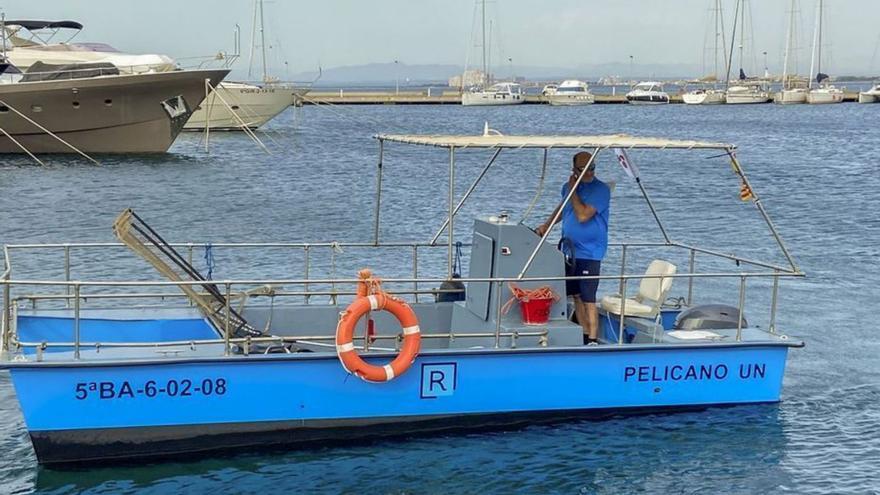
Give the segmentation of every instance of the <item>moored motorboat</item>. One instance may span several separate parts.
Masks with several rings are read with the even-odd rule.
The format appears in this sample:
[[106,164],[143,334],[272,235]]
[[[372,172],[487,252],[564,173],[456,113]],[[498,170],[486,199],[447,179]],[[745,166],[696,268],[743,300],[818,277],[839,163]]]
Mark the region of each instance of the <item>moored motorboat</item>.
[[487,88],[478,87],[462,93],[462,99],[461,101],[463,106],[487,106],[510,105],[522,104],[525,100],[522,88],[519,84],[506,82],[494,84]]
[[593,104],[595,100],[594,95],[589,92],[587,83],[577,80],[564,80],[552,93],[544,95],[545,100],[552,106],[576,106]]
[[722,90],[699,88],[682,94],[682,101],[686,104],[695,105],[700,104],[705,105],[720,104],[724,104],[726,93]]
[[737,84],[728,88],[725,98],[726,104],[761,104],[771,102],[771,97],[769,91],[765,83],[759,82],[747,82],[741,81]]
[[859,93],[859,103],[873,103],[880,102],[880,82],[868,90]]
[[197,107],[185,126],[187,130],[203,130],[209,125],[212,130],[239,130],[243,127],[254,129],[261,127],[293,104],[298,96],[302,96],[308,90],[273,84],[265,84],[261,85],[238,82],[225,81],[220,83],[201,105]]
[[658,82],[639,82],[632,90],[626,94],[626,99],[629,104],[640,105],[657,105],[669,103],[669,95],[663,89],[662,83]]
[[[628,136],[507,136],[489,133],[477,136],[379,135],[380,167],[393,167],[383,152],[394,145],[429,146],[449,153],[450,183],[455,177],[456,157],[463,153],[491,152],[487,171],[503,152],[592,149],[594,157],[612,152],[634,178],[631,194],[656,209],[625,151],[703,154],[698,166],[715,165],[725,176],[733,166],[741,198],[753,203],[781,251],[785,264],[753,260],[677,242],[645,243],[641,231],[633,242],[614,243],[611,249],[644,253],[693,260],[679,268],[659,258],[645,270],[622,257],[615,275],[565,277],[565,258],[546,232],[542,237],[505,212],[474,219],[470,246],[456,243],[457,213],[470,194],[458,201],[450,188],[447,216],[432,242],[383,242],[379,239],[381,178],[378,172],[373,240],[356,245],[370,250],[365,260],[376,264],[375,253],[406,252],[406,269],[418,266],[419,253],[441,248],[447,262],[442,276],[394,278],[366,272],[344,279],[209,280],[192,265],[193,250],[230,249],[234,259],[248,259],[248,250],[265,264],[280,250],[278,273],[290,273],[290,254],[345,247],[346,243],[169,243],[131,209],[121,212],[113,228],[120,241],[165,276],[164,280],[146,281],[131,263],[132,281],[109,279],[34,278],[30,257],[55,253],[82,273],[104,273],[88,263],[131,262],[135,258],[106,243],[5,246],[0,368],[9,372],[38,461],[43,464],[93,463],[259,449],[440,432],[481,430],[559,420],[773,402],[779,402],[788,349],[804,345],[776,330],[778,279],[803,276],[771,223],[731,144]],[[600,345],[583,345],[583,327],[572,322],[565,298],[567,279],[610,279],[615,293],[626,295],[639,285],[637,297],[603,296],[602,301]],[[515,291],[512,284],[549,293],[540,312],[502,310]],[[744,319],[744,302],[760,299],[748,287],[772,285],[766,326],[753,314]],[[426,289],[451,280],[458,248],[470,251],[468,275],[425,302]],[[691,280],[712,280],[713,291],[699,296],[737,307],[693,305]],[[693,196],[673,198],[677,211],[686,211]],[[704,256],[713,265],[710,272],[696,272]],[[673,163],[680,172],[689,161],[656,160],[655,164]],[[393,271],[399,257],[393,254],[383,269]],[[673,305],[665,304],[677,291],[685,295]],[[668,232],[654,212],[657,229],[665,236]],[[478,174],[470,190],[475,191],[485,174]],[[33,292],[35,279],[43,289]]]
[[37,63],[11,82],[0,85],[0,126],[5,132],[0,138],[0,153],[71,153],[79,151],[86,153],[154,153],[167,151],[181,130],[195,107],[199,105],[206,95],[205,80],[217,85],[229,71],[224,69],[120,74],[112,64],[82,64],[59,66]]

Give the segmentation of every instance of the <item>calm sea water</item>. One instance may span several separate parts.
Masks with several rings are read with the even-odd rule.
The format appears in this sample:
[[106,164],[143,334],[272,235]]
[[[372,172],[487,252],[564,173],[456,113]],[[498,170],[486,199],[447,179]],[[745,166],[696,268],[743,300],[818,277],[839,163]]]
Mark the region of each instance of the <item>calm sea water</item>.
[[[880,293],[880,180],[876,128],[880,106],[847,104],[830,106],[665,107],[651,108],[605,105],[582,108],[521,107],[476,109],[453,106],[346,107],[290,109],[261,134],[274,154],[264,154],[240,134],[214,134],[209,155],[199,147],[200,134],[184,134],[167,155],[152,157],[102,157],[100,167],[67,157],[48,157],[45,169],[16,156],[0,160],[0,240],[4,243],[87,241],[112,241],[111,222],[122,208],[133,207],[171,241],[362,241],[371,239],[377,148],[372,133],[479,133],[485,121],[503,133],[586,134],[624,133],[732,142],[772,218],[807,277],[782,283],[777,324],[780,331],[807,342],[806,348],[791,350],[781,404],[535,427],[514,431],[403,440],[355,447],[217,458],[191,462],[73,471],[54,471],[37,467],[7,374],[0,377],[0,493],[584,493],[880,493],[880,339],[873,324]],[[738,200],[738,183],[724,160],[709,153],[637,153],[632,153],[667,228],[678,239],[745,255],[783,262],[753,207]],[[427,240],[439,227],[446,204],[447,156],[440,150],[388,145],[382,203],[384,240]],[[467,241],[471,217],[505,209],[521,216],[540,183],[540,152],[505,153],[462,212],[455,232]],[[600,159],[598,176],[618,182],[612,201],[612,238],[656,241],[660,237],[635,187],[606,155]],[[300,268],[275,254],[234,255],[218,252],[215,276],[294,277]],[[365,260],[352,250],[335,257],[315,255],[319,273],[346,277],[363,264],[379,266],[383,275],[406,274],[410,267],[407,255]],[[551,152],[546,188],[529,223],[538,223],[552,207],[570,164],[568,153]],[[141,266],[122,253],[112,259],[86,256],[91,264],[74,265],[74,277],[115,276]],[[754,283],[747,298],[747,318],[756,325],[768,325],[768,283]],[[476,175],[487,154],[462,151],[457,187],[460,195]],[[736,302],[736,287],[707,283],[697,288],[697,302]],[[61,264],[17,259],[21,269],[58,277]],[[424,260],[423,271],[442,275],[444,254]],[[631,261],[635,268],[650,257],[646,254]]]

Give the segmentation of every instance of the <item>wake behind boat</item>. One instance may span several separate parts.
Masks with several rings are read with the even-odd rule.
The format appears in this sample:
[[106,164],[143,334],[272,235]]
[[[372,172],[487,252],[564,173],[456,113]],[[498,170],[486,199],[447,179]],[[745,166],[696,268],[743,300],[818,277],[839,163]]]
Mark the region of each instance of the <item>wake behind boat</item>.
[[[352,441],[381,437],[506,427],[570,419],[779,401],[788,349],[804,345],[776,330],[779,279],[803,275],[786,249],[735,154],[735,146],[724,143],[625,136],[506,136],[487,132],[481,136],[380,135],[373,237],[365,243],[169,243],[135,211],[123,210],[112,227],[119,241],[165,276],[165,281],[143,281],[140,261],[108,244],[66,244],[4,247],[1,369],[8,369],[38,461],[43,464],[92,463]],[[381,242],[382,167],[389,167],[384,150],[393,145],[427,146],[448,153],[450,184],[454,184],[456,157],[463,153],[490,153],[485,173],[502,153],[545,151],[563,149],[608,154],[637,180],[620,200],[638,199],[665,240],[646,244],[645,233],[610,247],[623,254],[613,275],[566,277],[564,255],[552,243],[506,213],[479,216],[473,222],[470,243],[458,245],[456,214],[486,174],[481,172],[460,200],[449,186],[448,213],[431,241]],[[734,181],[764,220],[786,263],[781,265],[713,251],[670,238],[643,184],[651,174],[638,172],[625,150],[643,153],[697,153],[714,161],[700,160],[700,167],[715,165],[725,175],[733,166]],[[304,278],[264,280],[209,280],[191,262],[201,249],[228,249],[236,260],[278,260],[277,274],[288,274],[297,253],[303,261]],[[581,325],[570,322],[566,280],[602,279],[614,287],[601,301],[600,345],[583,345]],[[389,275],[412,269],[412,276],[397,278],[365,270],[342,279],[308,278],[309,266],[321,251],[340,247],[366,249],[365,264],[381,264]],[[126,264],[137,281],[34,277],[32,255],[44,261],[54,252],[67,268],[74,262],[79,273],[108,273],[88,263]],[[445,275],[419,278],[419,260],[438,250],[446,259]],[[469,250],[469,274],[452,284],[457,249]],[[504,303],[525,290],[546,295],[509,312]],[[744,317],[745,301],[760,300],[770,315]],[[715,296],[695,295],[694,280],[711,280]],[[633,249],[653,260],[646,269],[627,260]],[[690,196],[673,198],[675,213],[691,209]],[[676,158],[647,162],[683,166]],[[696,297],[722,304],[693,304]],[[773,287],[764,297],[754,287]]]

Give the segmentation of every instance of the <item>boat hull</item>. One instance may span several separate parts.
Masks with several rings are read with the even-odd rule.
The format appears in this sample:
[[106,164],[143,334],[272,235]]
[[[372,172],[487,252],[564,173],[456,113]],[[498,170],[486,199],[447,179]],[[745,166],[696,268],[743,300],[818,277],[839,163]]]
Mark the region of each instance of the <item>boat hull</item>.
[[262,87],[250,84],[223,82],[218,85],[213,93],[195,110],[185,126],[185,130],[204,130],[207,126],[210,118],[210,130],[241,130],[243,126],[254,130],[265,124],[294,103],[295,99],[293,89],[268,85]]
[[771,102],[768,93],[763,93],[753,94],[755,93],[742,94],[728,93],[726,96],[726,104],[763,104]]
[[556,94],[545,96],[545,98],[550,106],[581,106],[594,104],[595,98],[593,94],[583,95],[565,95]]
[[[0,126],[31,153],[74,153],[72,149],[46,133],[13,110],[17,110],[81,151],[88,153],[158,153],[167,151],[181,130],[192,111],[205,98],[205,79],[217,85],[229,70],[200,70],[106,76],[79,79],[6,84],[0,86],[0,100],[4,108],[0,108]],[[0,153],[23,153],[23,149],[4,134],[0,138]]]
[[[10,366],[12,379],[39,462],[45,464],[85,463],[175,456],[200,452],[234,451],[455,430],[473,430],[620,413],[636,413],[726,405],[775,402],[779,400],[788,346],[779,344],[556,348],[509,350],[430,351],[417,358],[409,371],[389,383],[367,383],[345,372],[334,355],[297,354],[203,359],[171,359],[131,362],[49,364],[35,363]],[[391,356],[369,357],[370,361],[383,362]]]
[[844,92],[837,90],[833,90],[829,91],[820,89],[821,90],[811,90],[807,95],[807,103],[812,104],[831,104],[842,103],[844,99]]
[[468,92],[462,94],[462,100],[461,104],[464,106],[492,106],[513,105],[522,104],[525,100],[522,95],[516,95],[502,94],[483,92]]
[[795,90],[784,90],[777,92],[774,96],[774,102],[780,104],[803,104],[807,102],[807,89]]
[[698,105],[702,105],[725,104],[725,93],[722,91],[708,91],[706,92],[690,92],[682,94],[682,99],[685,104]]
[[880,102],[880,92],[873,94],[870,92],[860,92],[858,102],[861,103],[875,103]]

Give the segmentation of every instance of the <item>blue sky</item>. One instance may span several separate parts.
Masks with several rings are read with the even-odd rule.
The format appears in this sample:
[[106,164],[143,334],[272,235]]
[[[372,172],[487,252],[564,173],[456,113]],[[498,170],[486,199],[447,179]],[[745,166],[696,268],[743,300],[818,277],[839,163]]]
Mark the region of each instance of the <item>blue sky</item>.
[[[515,65],[565,67],[609,63],[628,63],[632,54],[636,63],[701,65],[710,0],[557,0],[550,2],[495,0],[489,4],[497,46],[493,56],[497,61],[513,58]],[[474,64],[477,51],[471,42],[474,0],[332,0],[312,1],[274,0],[265,2],[266,29],[275,73],[283,71],[285,59],[290,73],[327,67],[399,61],[405,64],[464,64],[467,57]],[[126,52],[164,53],[176,58],[200,56],[231,49],[233,27],[237,22],[242,28],[242,51],[245,57],[239,68],[247,65],[253,9],[252,0],[165,0],[143,1],[115,0],[9,0],[1,5],[8,18],[74,19],[86,25],[78,40],[107,42]],[[880,72],[880,60],[873,60],[880,33],[875,13],[877,0],[827,0],[826,52],[831,58],[825,62],[833,73]],[[764,50],[772,73],[779,70],[784,45],[786,14],[790,0],[751,0],[754,24],[754,60],[763,69]],[[808,67],[815,1],[801,0],[802,42],[799,64]],[[723,0],[729,30],[734,0]]]

